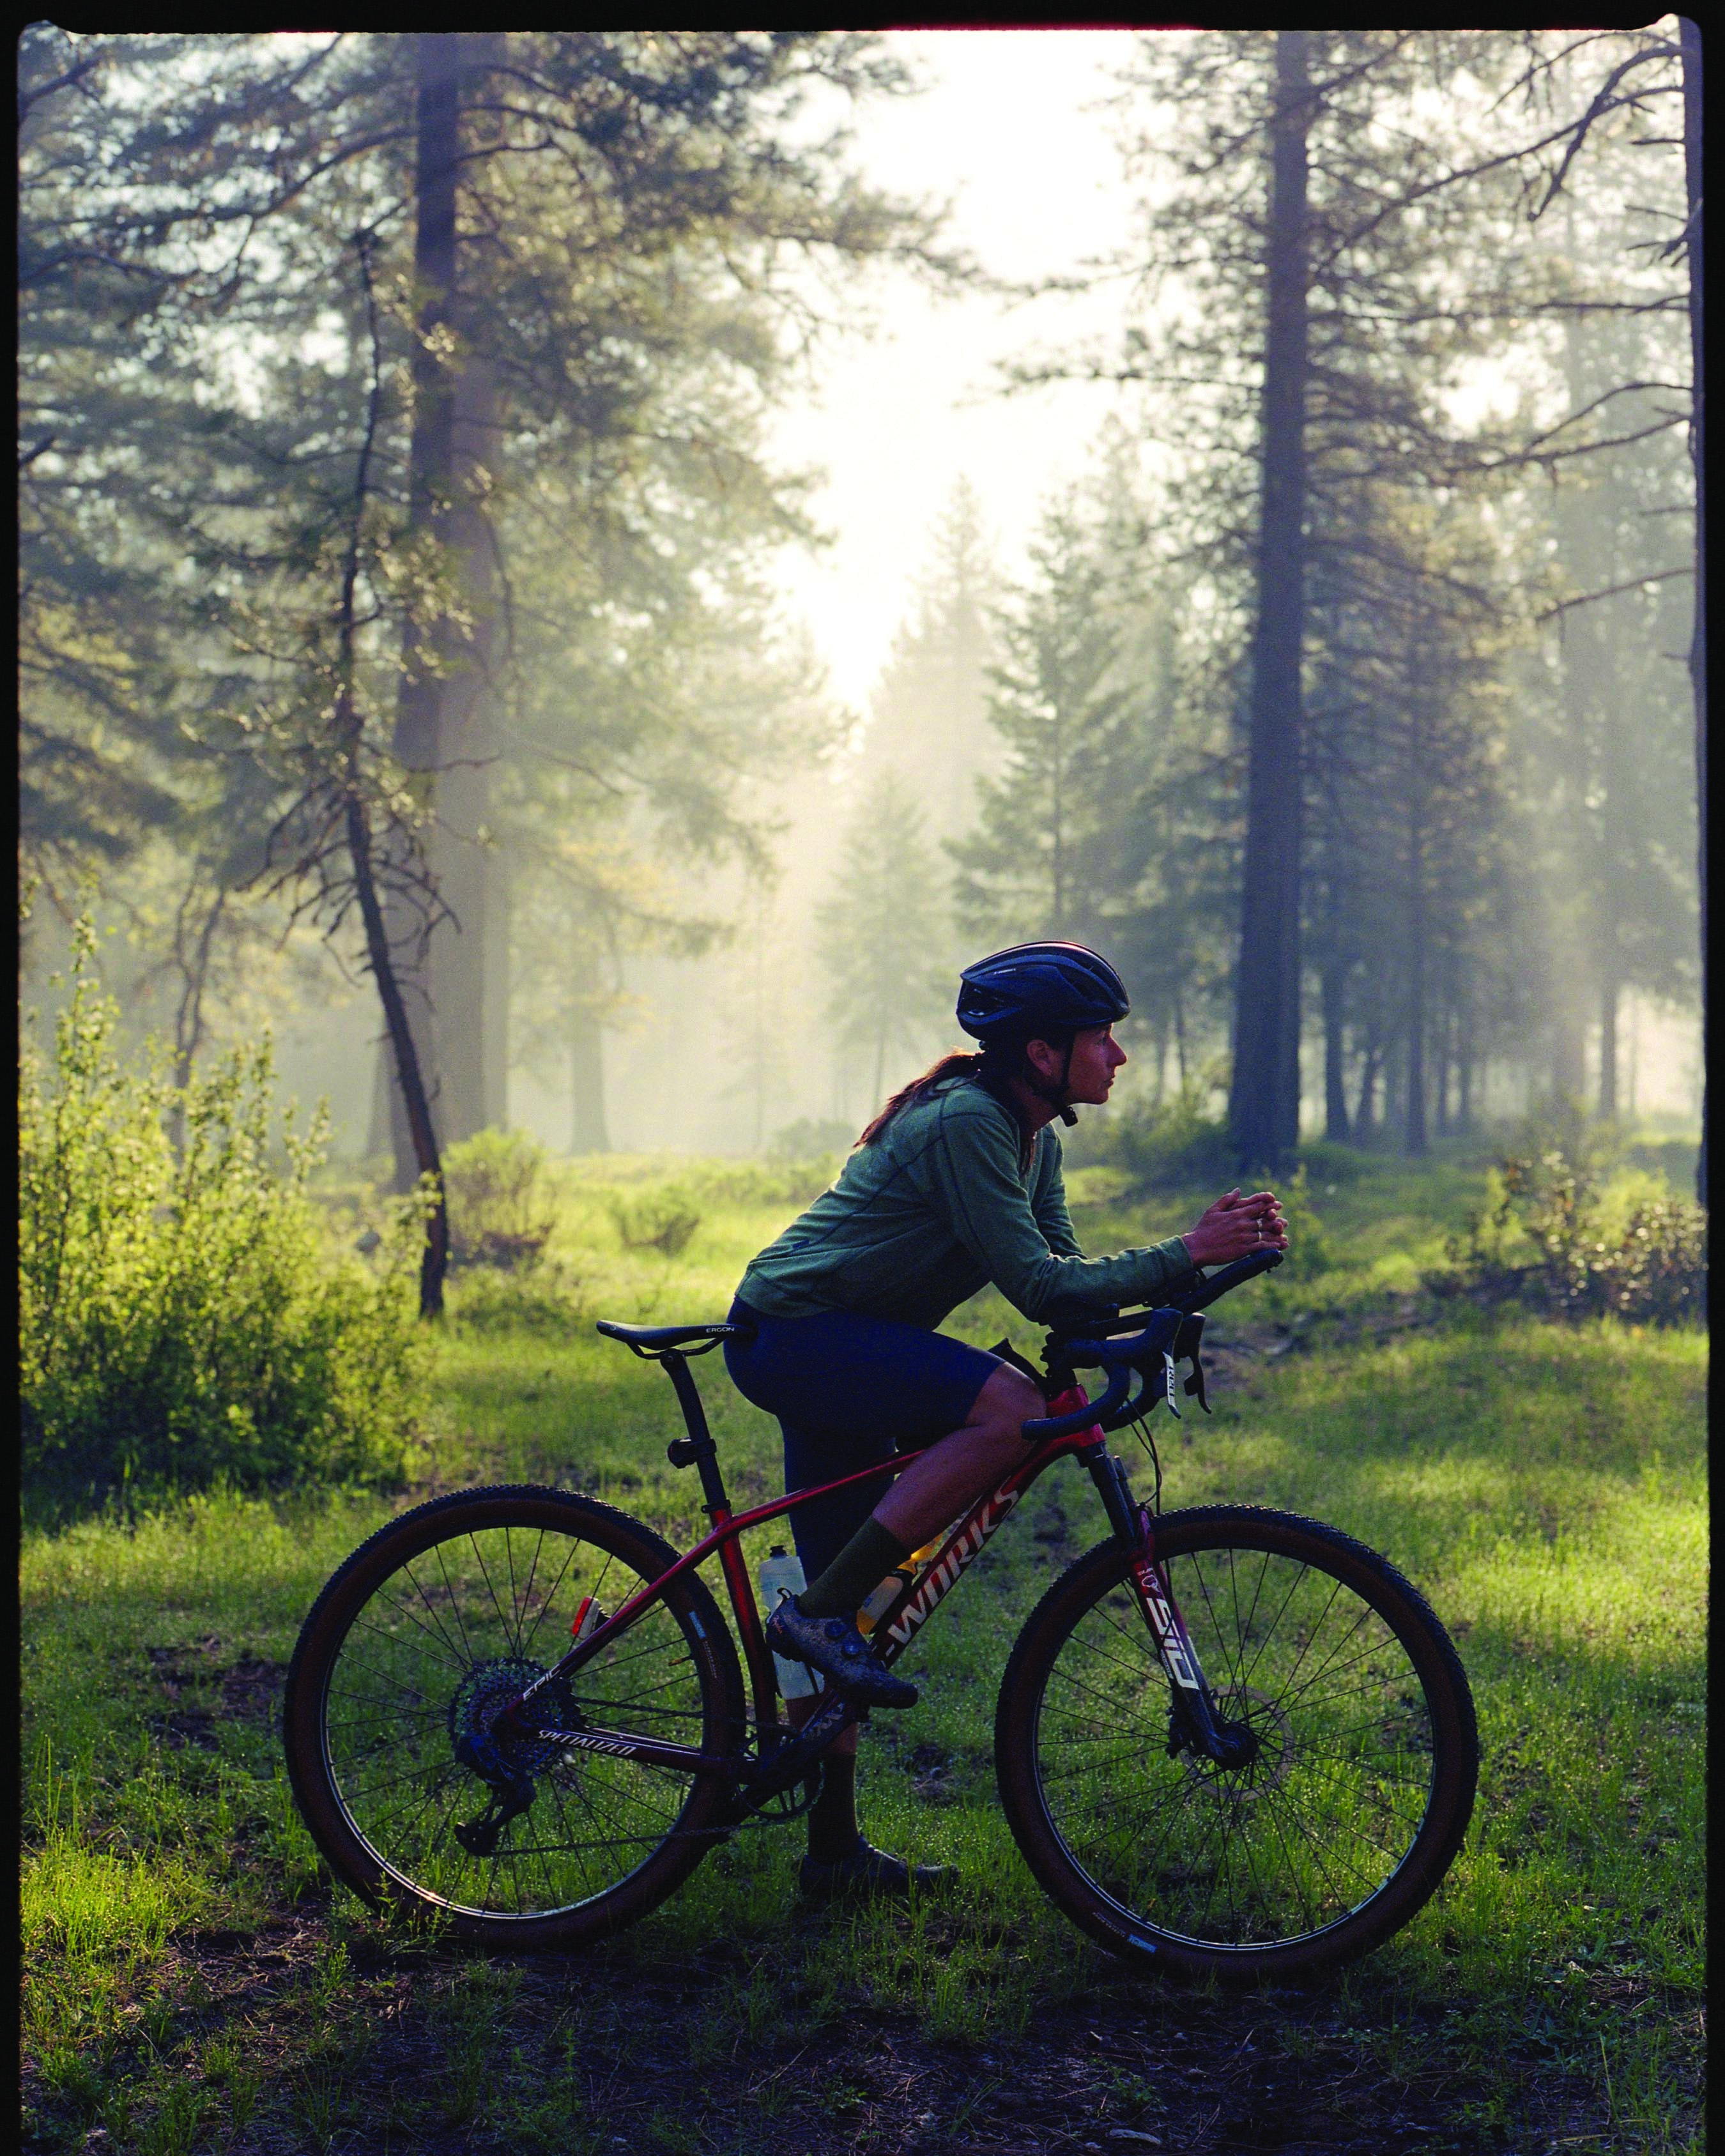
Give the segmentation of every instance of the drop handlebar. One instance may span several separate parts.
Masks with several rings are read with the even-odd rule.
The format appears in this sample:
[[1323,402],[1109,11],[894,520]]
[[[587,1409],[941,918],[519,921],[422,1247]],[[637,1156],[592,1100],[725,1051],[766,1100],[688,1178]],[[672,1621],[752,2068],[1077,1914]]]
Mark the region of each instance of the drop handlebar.
[[[1169,1298],[1168,1305],[1152,1312],[1143,1328],[1129,1333],[1096,1338],[1061,1337],[1060,1353],[1076,1364],[1101,1365],[1110,1373],[1106,1389],[1100,1399],[1060,1416],[1028,1419],[1022,1427],[1025,1441],[1040,1444],[1099,1424],[1105,1431],[1122,1425],[1134,1418],[1143,1399],[1145,1385],[1128,1399],[1133,1373],[1144,1376],[1143,1364],[1153,1356],[1168,1353],[1184,1317],[1206,1307],[1236,1286],[1281,1265],[1283,1253],[1270,1250],[1238,1260],[1206,1276],[1199,1272],[1194,1286]],[[1105,1323],[1113,1320],[1114,1313],[1097,1312]]]

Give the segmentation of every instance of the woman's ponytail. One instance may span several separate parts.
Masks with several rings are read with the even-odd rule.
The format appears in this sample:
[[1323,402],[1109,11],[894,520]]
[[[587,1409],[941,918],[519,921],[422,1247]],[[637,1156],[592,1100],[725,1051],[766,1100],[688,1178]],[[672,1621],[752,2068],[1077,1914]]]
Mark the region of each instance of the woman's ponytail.
[[891,1096],[874,1119],[865,1127],[852,1150],[870,1145],[880,1137],[900,1111],[920,1098],[942,1081],[952,1078],[977,1076],[983,1062],[982,1054],[954,1050],[942,1055],[928,1070]]
[[[896,1115],[946,1080],[967,1077],[982,1084],[1008,1111],[1019,1127],[1021,1137],[1021,1166],[1028,1166],[1034,1136],[1012,1092],[1014,1079],[1026,1081],[1034,1090],[1042,1090],[1026,1061],[1024,1039],[1015,1034],[990,1036],[976,1052],[950,1050],[922,1074],[892,1096],[862,1132],[852,1150],[870,1146],[882,1134]],[[1069,1052],[1076,1034],[1073,1029],[1048,1027],[1034,1035]]]

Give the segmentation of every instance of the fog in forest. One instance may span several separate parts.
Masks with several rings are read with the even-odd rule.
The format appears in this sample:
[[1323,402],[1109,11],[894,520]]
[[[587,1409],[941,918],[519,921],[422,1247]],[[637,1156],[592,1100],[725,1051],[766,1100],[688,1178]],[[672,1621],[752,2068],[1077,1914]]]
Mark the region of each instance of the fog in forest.
[[[1507,1122],[1557,1092],[1645,1127],[1691,1131],[1700,1111],[1691,372],[1682,146],[1630,106],[1576,136],[1573,124],[1635,32],[1579,48],[1565,36],[1314,32],[1300,54],[1303,415],[1298,577],[1263,538],[1266,344],[1289,77],[1274,36],[979,30],[814,38],[798,98],[742,79],[712,110],[717,158],[784,170],[785,201],[632,226],[650,175],[620,170],[591,286],[546,301],[580,206],[546,161],[516,170],[482,94],[461,108],[498,153],[454,214],[486,307],[459,324],[454,437],[472,419],[479,542],[442,531],[470,585],[433,624],[408,572],[424,520],[415,462],[430,389],[413,344],[409,155],[254,207],[243,260],[224,215],[253,186],[282,69],[322,37],[67,39],[116,48],[78,104],[47,91],[24,129],[25,728],[26,1001],[52,1004],[70,916],[89,900],[128,1027],[192,1063],[271,1029],[284,1091],[329,1101],[336,1152],[381,1162],[392,1150],[389,1051],[338,824],[305,747],[352,710],[379,803],[414,799],[393,917],[404,952],[412,889],[434,912],[429,1064],[441,1141],[507,1124],[563,1152],[816,1153],[847,1143],[882,1097],[957,1040],[951,1003],[965,959],[1029,936],[1076,936],[1109,954],[1132,990],[1124,1102],[1227,1111],[1240,980],[1254,689],[1267,605],[1296,608],[1298,966],[1301,1132],[1402,1152]],[[119,135],[197,96],[224,172],[156,239],[145,211],[198,183],[141,162],[129,211]],[[362,38],[319,64],[300,96],[385,101],[408,38]],[[402,674],[406,637],[444,651],[442,748],[417,761]],[[500,57],[472,33],[474,80]]]

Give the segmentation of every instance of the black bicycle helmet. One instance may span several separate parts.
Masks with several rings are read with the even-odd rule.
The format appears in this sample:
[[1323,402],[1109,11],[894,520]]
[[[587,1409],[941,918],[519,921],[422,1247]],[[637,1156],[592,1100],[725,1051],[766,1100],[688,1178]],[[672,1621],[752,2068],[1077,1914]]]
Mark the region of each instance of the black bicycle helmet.
[[1129,1014],[1129,1000],[1123,983],[1114,968],[1096,952],[1080,944],[1061,941],[1039,941],[1013,947],[983,958],[963,970],[956,1015],[963,1029],[984,1042],[993,1037],[1035,1038],[1040,1028],[1076,1031],[1118,1022]]

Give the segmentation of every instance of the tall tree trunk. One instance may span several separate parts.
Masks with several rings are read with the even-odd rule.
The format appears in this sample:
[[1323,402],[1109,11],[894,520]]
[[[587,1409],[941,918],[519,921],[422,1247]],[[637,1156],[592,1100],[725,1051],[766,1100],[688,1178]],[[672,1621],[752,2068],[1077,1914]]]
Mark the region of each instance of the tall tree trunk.
[[1585,1023],[1565,984],[1558,984],[1559,1004],[1554,1016],[1551,1035],[1550,1091],[1554,1100],[1579,1099],[1584,1093],[1585,1075]]
[[[420,296],[413,372],[415,401],[410,448],[410,520],[413,533],[434,539],[454,589],[454,603],[411,620],[404,640],[394,748],[416,782],[424,822],[424,886],[417,897],[403,886],[403,862],[394,862],[388,927],[434,1122],[446,1143],[501,1118],[490,1081],[504,1050],[504,1011],[489,1007],[487,960],[496,956],[497,937],[487,929],[490,862],[483,831],[489,814],[495,559],[487,506],[498,431],[495,383],[490,369],[464,349],[457,223],[462,78],[486,34],[418,33],[415,280]],[[393,1121],[397,1187],[407,1187],[415,1172],[405,1106],[398,1092]]]
[[419,1279],[419,1315],[424,1320],[441,1318],[449,1247],[446,1192],[436,1134],[416,1041],[402,991],[377,875],[377,852],[364,787],[362,719],[355,696],[356,594],[371,470],[380,419],[382,379],[376,299],[366,244],[361,242],[360,256],[371,331],[372,378],[365,434],[358,461],[352,516],[337,611],[339,684],[333,720],[337,789],[352,880],[363,926],[369,968],[378,991],[417,1176],[429,1194]]
[[173,1071],[174,1098],[170,1116],[169,1138],[176,1154],[183,1151],[186,1126],[186,1093],[204,1032],[203,1005],[214,940],[230,894],[218,886],[189,955],[184,948],[185,914],[193,896],[189,889],[177,920],[176,946],[184,984],[176,1014]]
[[1268,311],[1263,398],[1263,487],[1257,568],[1259,604],[1253,650],[1244,888],[1230,1120],[1235,1151],[1242,1168],[1280,1167],[1297,1146],[1299,1118],[1301,654],[1304,615],[1305,412],[1308,360],[1307,138],[1312,116],[1307,31],[1277,32],[1271,174],[1266,251]]
[[1182,1096],[1185,1093],[1189,1082],[1189,1060],[1183,990],[1177,982],[1173,993],[1173,1014],[1178,1072]]
[[1599,997],[1600,1054],[1598,1092],[1598,1107],[1600,1116],[1615,1118],[1618,1112],[1619,1010],[1621,989],[1610,953],[1603,954]]
[[610,1152],[603,1063],[603,1030],[595,1009],[599,984],[597,965],[590,953],[578,953],[571,959],[572,983],[568,1041],[570,1057],[572,1109],[571,1152],[578,1155]]
[[1640,1029],[1635,1012],[1632,1008],[1628,1023],[1626,1109],[1629,1118],[1633,1122],[1638,1115],[1638,1075]]
[[1406,1085],[1404,1152],[1410,1158],[1421,1158],[1427,1152],[1425,1045],[1428,1018],[1426,1005],[1427,932],[1420,839],[1417,826],[1410,846],[1409,871],[1411,882],[1405,1048]]
[[1447,1007],[1440,1004],[1440,1014],[1432,1030],[1436,1051],[1431,1091],[1433,1134],[1440,1138],[1447,1135],[1450,1127],[1449,1114],[1450,1076],[1452,1061],[1451,1047],[1451,1015]]
[[1376,1122],[1376,1093],[1382,1059],[1381,1045],[1375,1037],[1369,1038],[1362,1060],[1357,1101],[1353,1121],[1353,1137],[1355,1143],[1365,1143],[1372,1135]]
[[1325,1050],[1326,1137],[1332,1142],[1345,1142],[1350,1134],[1345,1091],[1345,967],[1333,957],[1326,963],[1321,978]]
[[505,1119],[500,1067],[506,1055],[506,897],[499,858],[487,833],[495,755],[495,557],[487,504],[495,463],[498,403],[490,365],[470,358],[456,385],[450,501],[440,533],[454,562],[462,619],[447,619],[436,625],[444,677],[439,684],[440,768],[435,778],[438,812],[429,851],[440,897],[451,917],[434,930],[430,952],[441,1130],[448,1144]]
[[1707,747],[1704,372],[1702,143],[1702,54],[1697,22],[1686,16],[1678,22],[1682,66],[1687,222],[1686,239],[1693,385],[1693,413],[1691,440],[1696,483],[1696,562],[1693,624],[1689,664],[1695,709],[1700,909],[1701,1005],[1702,1034],[1701,1140],[1697,1170],[1697,1195],[1702,1206],[1707,1204],[1707,1050],[1708,1034],[1707,955]]
[[369,963],[383,1007],[388,1040],[396,1060],[398,1084],[418,1177],[429,1178],[433,1194],[420,1268],[420,1317],[428,1319],[441,1317],[444,1309],[443,1289],[449,1261],[449,1226],[439,1149],[407,1007],[401,994],[382,907],[377,892],[369,821],[363,802],[356,793],[349,793],[345,806],[347,844],[365,931]]

